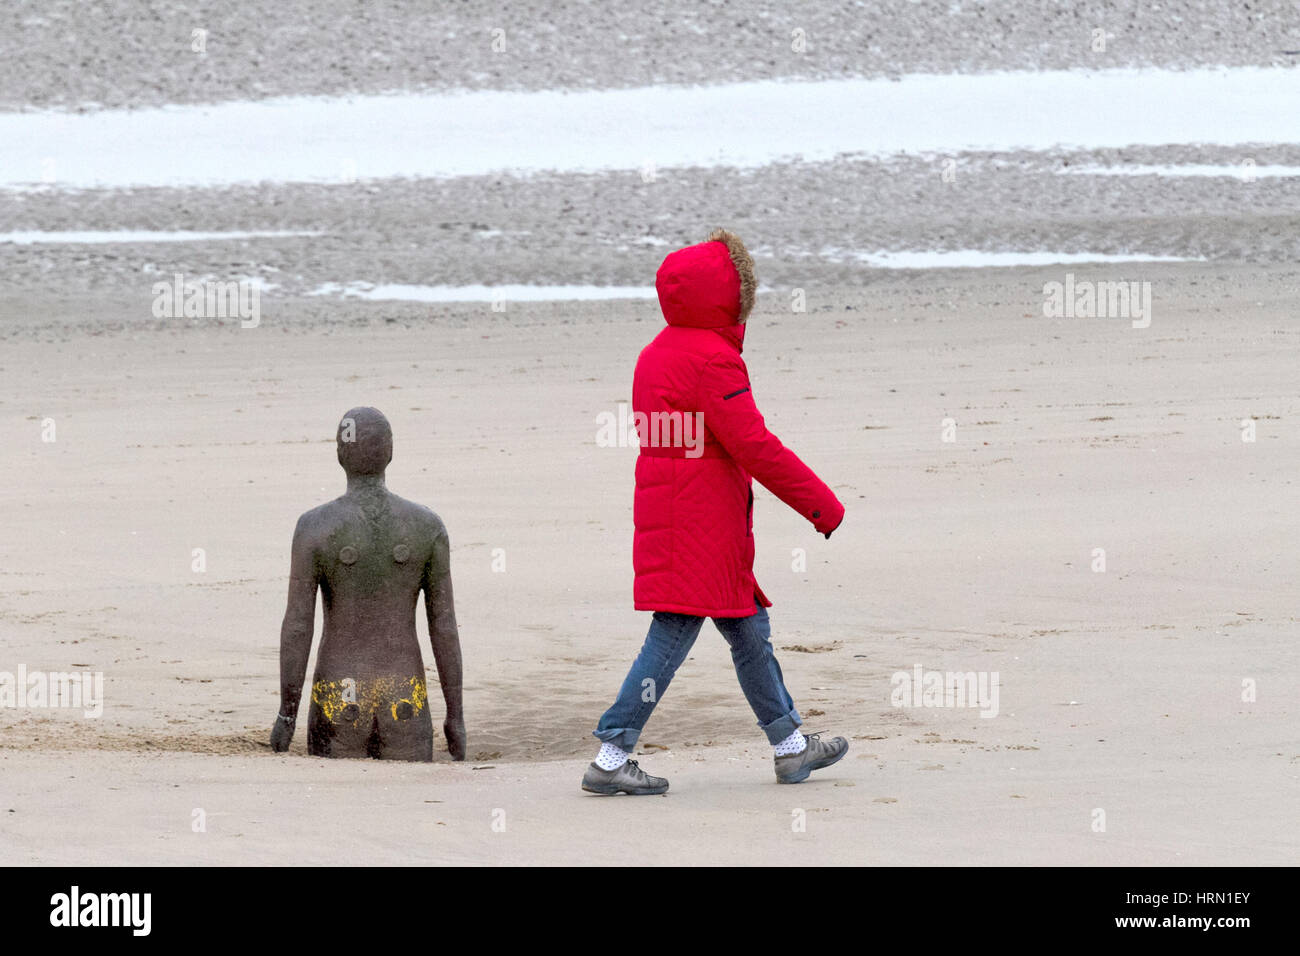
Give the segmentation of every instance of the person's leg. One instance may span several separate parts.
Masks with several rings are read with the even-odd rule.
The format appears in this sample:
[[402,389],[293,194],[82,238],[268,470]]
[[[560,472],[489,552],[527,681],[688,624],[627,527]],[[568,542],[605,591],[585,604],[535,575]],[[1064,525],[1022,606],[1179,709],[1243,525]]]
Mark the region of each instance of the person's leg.
[[703,618],[667,612],[655,612],[645,642],[629,671],[612,706],[603,714],[593,735],[603,742],[612,744],[627,752],[632,752],[646,722],[693,645],[702,626]]
[[757,613],[750,618],[714,618],[715,623],[730,645],[737,674],[746,697],[773,747],[777,782],[787,784],[798,783],[808,778],[811,772],[835,764],[848,750],[848,741],[841,736],[822,742],[819,734],[803,735],[798,729],[802,722],[784,685],[782,672],[770,644],[770,627],[766,611],[760,604]]
[[782,672],[770,642],[770,623],[766,609],[758,604],[757,614],[742,618],[714,618],[714,623],[730,645],[733,662],[743,692],[758,720],[758,724],[774,746],[794,735],[802,721],[784,684]]

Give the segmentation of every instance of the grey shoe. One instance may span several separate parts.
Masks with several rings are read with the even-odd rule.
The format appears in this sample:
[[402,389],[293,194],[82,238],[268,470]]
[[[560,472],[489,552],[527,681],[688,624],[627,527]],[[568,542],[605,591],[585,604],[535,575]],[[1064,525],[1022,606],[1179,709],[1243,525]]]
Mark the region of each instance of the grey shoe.
[[650,776],[640,769],[637,761],[629,759],[616,770],[608,771],[601,768],[594,762],[589,765],[582,780],[582,789],[588,792],[605,795],[615,795],[621,792],[632,795],[655,795],[667,792],[670,783],[664,778]]
[[814,771],[834,764],[844,756],[848,749],[848,741],[841,737],[835,737],[828,743],[821,741],[819,733],[805,735],[806,747],[800,753],[775,757],[775,769],[778,783],[791,784],[802,782]]

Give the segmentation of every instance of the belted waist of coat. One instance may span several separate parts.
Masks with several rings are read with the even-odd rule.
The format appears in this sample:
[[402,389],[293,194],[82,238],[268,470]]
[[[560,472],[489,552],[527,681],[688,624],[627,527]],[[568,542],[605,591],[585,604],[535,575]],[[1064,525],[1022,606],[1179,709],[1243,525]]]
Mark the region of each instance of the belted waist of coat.
[[701,458],[725,458],[730,457],[721,444],[713,443],[705,443],[702,447],[698,446],[694,447],[682,445],[640,445],[640,454],[644,456],[655,457],[696,459]]

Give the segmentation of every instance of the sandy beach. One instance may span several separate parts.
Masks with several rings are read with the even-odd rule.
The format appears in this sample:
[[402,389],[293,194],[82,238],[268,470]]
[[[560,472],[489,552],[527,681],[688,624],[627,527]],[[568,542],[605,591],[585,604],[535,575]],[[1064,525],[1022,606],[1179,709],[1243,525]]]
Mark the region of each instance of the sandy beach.
[[[624,4],[303,0],[23,2],[0,11],[0,646],[0,865],[513,865],[1293,866],[1300,864],[1299,615],[1300,370],[1300,14],[1293,0],[990,2]],[[848,511],[830,541],[756,485],[756,577],[771,601],[772,639],[805,730],[848,738],[848,755],[797,787],[776,785],[770,746],[741,694],[726,643],[709,623],[645,729],[634,759],[672,784],[664,796],[600,798],[579,790],[597,725],[645,636],[650,616],[632,609],[634,449],[601,442],[601,422],[630,404],[636,356],[664,324],[653,287],[661,261],[718,227],[735,231],[752,251],[759,286],[743,352],[766,423],[824,479]],[[447,525],[464,667],[468,759],[449,759],[435,690],[433,764],[309,757],[305,712],[288,753],[271,752],[292,534],[298,515],[343,493],[334,429],[353,406],[377,406],[394,427],[390,490],[435,510]],[[16,690],[31,673],[78,675],[103,691],[92,707],[53,707]],[[248,314],[184,309],[172,286],[235,289]],[[927,681],[970,676],[980,698],[926,697]],[[418,617],[429,689],[438,687],[422,613]]]
[[[648,618],[630,607],[632,449],[597,447],[597,415],[629,400],[634,356],[661,324],[654,301],[429,305],[282,298],[264,303],[261,322],[150,318],[146,300],[32,293],[5,298],[1,424],[9,451],[0,560],[6,657],[36,669],[105,674],[103,717],[0,708],[0,863],[710,863],[1095,864],[1295,864],[1300,856],[1293,677],[1297,441],[1295,266],[1142,264],[1153,289],[1152,323],[1042,316],[1045,282],[1123,275],[1119,266],[880,273],[868,287],[820,289],[798,315],[783,294],[760,296],[744,351],[769,425],[823,474],[849,510],[842,530],[825,542],[765,491],[756,490],[757,577],[772,600],[773,639],[807,727],[850,737],[849,757],[801,788],[774,785],[768,748],[739,694],[724,643],[709,624],[645,733],[637,759],[673,781],[669,795],[641,800],[591,798],[577,789],[595,725],[643,636]],[[441,745],[434,766],[308,759],[301,729],[289,755],[271,755],[266,739],[278,700],[278,632],[296,515],[343,491],[331,437],[339,414],[355,404],[376,404],[394,423],[390,488],[437,510],[449,527],[465,664],[469,761],[453,765]],[[914,668],[1000,674],[997,719],[973,709],[892,706],[891,675]],[[597,848],[591,828],[662,823],[662,839]]]

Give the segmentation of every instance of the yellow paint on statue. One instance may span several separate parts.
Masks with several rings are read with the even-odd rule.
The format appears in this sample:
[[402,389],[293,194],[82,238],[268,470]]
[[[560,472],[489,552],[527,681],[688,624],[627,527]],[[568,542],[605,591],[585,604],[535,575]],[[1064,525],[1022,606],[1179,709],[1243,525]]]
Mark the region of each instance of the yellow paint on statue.
[[311,698],[314,705],[318,706],[327,720],[333,722],[341,718],[349,705],[356,705],[357,715],[347,722],[355,724],[360,719],[372,719],[381,709],[388,710],[393,720],[398,720],[398,707],[404,703],[411,705],[411,716],[421,713],[427,703],[427,685],[422,675],[408,678],[386,677],[354,680],[318,681],[313,684]]

